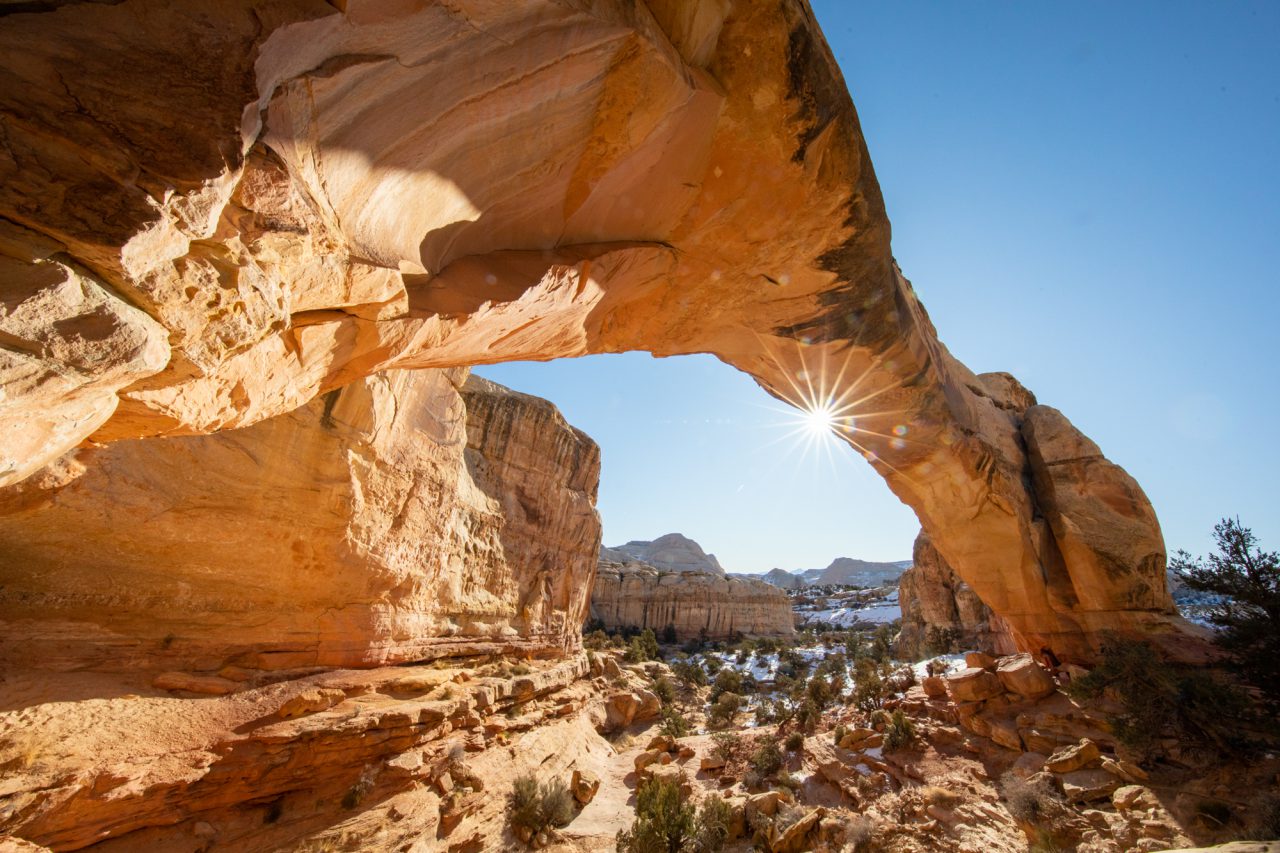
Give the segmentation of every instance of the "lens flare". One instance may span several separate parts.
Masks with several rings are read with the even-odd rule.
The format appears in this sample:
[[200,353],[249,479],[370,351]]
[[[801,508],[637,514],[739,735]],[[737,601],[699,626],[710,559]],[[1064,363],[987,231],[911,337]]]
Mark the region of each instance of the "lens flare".
[[837,426],[837,414],[828,403],[809,409],[803,413],[804,425],[807,432],[816,437],[822,436],[835,430]]

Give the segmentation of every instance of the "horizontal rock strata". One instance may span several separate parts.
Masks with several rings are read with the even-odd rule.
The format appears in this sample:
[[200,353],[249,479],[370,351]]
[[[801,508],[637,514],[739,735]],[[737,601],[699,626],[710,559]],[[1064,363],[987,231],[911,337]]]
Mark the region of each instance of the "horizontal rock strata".
[[716,576],[700,572],[667,572],[639,563],[622,564],[602,562],[598,570],[590,606],[591,616],[609,628],[648,628],[661,635],[668,627],[674,629],[677,639],[724,639],[739,635],[791,635],[794,631],[794,618],[786,593],[761,580]]
[[244,429],[209,436],[121,442],[72,452],[40,474],[0,494],[0,615],[8,640],[0,654],[16,667],[189,670],[216,677],[221,667],[271,669],[311,666],[363,666],[460,654],[512,651],[560,653],[578,648],[599,544],[600,524],[594,506],[599,470],[598,447],[566,423],[552,404],[455,371],[394,371],[354,382],[288,414]]

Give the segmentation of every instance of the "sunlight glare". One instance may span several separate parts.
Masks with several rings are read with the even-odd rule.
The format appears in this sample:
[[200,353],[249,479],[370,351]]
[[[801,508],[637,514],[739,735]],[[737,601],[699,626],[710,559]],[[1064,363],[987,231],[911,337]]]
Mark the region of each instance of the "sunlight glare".
[[837,425],[837,416],[829,402],[811,408],[804,412],[804,425],[806,430],[815,437],[819,437],[834,431]]

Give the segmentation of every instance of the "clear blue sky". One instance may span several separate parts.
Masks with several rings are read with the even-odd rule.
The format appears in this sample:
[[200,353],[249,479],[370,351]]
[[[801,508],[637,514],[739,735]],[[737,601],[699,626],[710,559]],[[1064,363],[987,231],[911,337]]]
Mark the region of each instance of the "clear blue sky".
[[[1207,550],[1212,523],[1235,513],[1274,549],[1280,548],[1280,400],[1280,3],[853,3],[815,0],[814,7],[856,103],[893,224],[895,253],[950,349],[976,371],[1009,370],[1046,402],[1059,408],[1140,481],[1157,508],[1170,549]],[[478,368],[486,377],[550,399],[603,446],[600,509],[607,545],[680,530],[716,553],[729,571],[818,567],[838,556],[907,559],[918,524],[851,449],[828,459],[779,440],[785,416],[750,380],[707,356],[665,359],[631,355]]]

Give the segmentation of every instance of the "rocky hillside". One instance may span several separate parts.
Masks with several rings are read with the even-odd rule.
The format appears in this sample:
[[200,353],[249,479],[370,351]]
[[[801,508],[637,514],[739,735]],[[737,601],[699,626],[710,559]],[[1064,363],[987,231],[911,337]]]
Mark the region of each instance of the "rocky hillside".
[[0,492],[0,617],[12,642],[2,645],[7,665],[105,669],[182,670],[210,676],[229,666],[235,671],[380,664],[464,653],[571,651],[579,647],[600,532],[595,503],[600,458],[595,442],[566,424],[553,405],[455,371],[395,371],[358,380],[277,419],[216,435],[124,442],[73,451],[34,477]]
[[615,563],[601,561],[590,604],[591,616],[609,628],[649,628],[660,634],[669,626],[673,627],[679,640],[700,639],[723,639],[739,635],[785,636],[793,633],[794,623],[790,602],[785,593],[760,580],[716,576],[703,572],[668,572],[639,562]]
[[955,650],[974,649],[991,654],[1009,654],[1016,650],[1008,626],[988,608],[967,584],[959,578],[933,546],[927,534],[922,531],[916,539],[913,550],[913,566],[901,574],[898,597],[902,615],[901,629],[895,648],[898,657],[915,661],[930,654],[944,654]]
[[651,541],[634,540],[619,546],[601,549],[601,560],[618,563],[635,561],[647,564],[660,570],[676,572],[702,572],[717,575],[724,575],[725,571],[713,554],[707,554],[697,542],[678,533],[670,533]]

